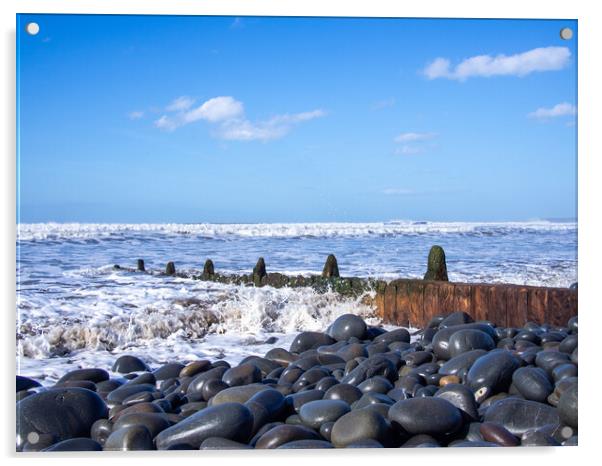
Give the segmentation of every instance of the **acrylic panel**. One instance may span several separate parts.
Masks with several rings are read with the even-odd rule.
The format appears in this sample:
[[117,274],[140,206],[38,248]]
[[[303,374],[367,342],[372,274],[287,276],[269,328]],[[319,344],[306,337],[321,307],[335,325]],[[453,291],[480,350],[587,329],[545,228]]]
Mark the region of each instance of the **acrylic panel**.
[[16,447],[17,451],[532,446],[577,445],[578,324],[577,315],[577,20],[67,15],[17,15],[17,158]]

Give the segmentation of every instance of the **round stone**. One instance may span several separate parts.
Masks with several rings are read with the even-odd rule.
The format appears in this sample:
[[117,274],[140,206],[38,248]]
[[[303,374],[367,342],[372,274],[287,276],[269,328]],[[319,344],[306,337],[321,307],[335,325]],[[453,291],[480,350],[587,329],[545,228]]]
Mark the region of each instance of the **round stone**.
[[329,335],[337,341],[346,341],[353,337],[354,337],[360,340],[364,339],[366,335],[367,327],[363,319],[357,315],[351,314],[346,314],[337,318],[330,327]]
[[544,403],[553,390],[553,386],[546,373],[543,369],[535,367],[523,367],[518,369],[513,373],[512,380],[514,386],[525,399]]
[[274,449],[284,444],[299,440],[320,440],[320,436],[313,430],[303,425],[295,425],[285,424],[274,427],[263,434],[256,442],[255,448],[260,449]]
[[465,385],[450,383],[439,389],[433,396],[444,399],[452,404],[466,415],[471,420],[475,420],[479,419],[478,408],[473,392],[467,387]]
[[486,411],[484,417],[484,421],[500,424],[514,435],[519,436],[530,430],[534,430],[547,425],[559,425],[560,421],[558,410],[546,404],[533,401],[516,398],[507,398],[494,402]]
[[108,372],[102,369],[94,368],[89,369],[79,369],[68,372],[61,377],[57,382],[57,384],[61,384],[70,381],[87,381],[91,382],[96,383],[108,380],[109,376]]
[[246,385],[259,382],[261,381],[261,372],[255,365],[249,364],[243,364],[229,369],[222,375],[222,381],[232,387],[237,386]]
[[217,437],[210,437],[203,441],[200,447],[201,450],[237,450],[252,449],[253,447],[249,445],[244,443],[238,442],[228,439]]
[[484,440],[490,442],[503,446],[516,446],[520,443],[519,439],[501,425],[496,423],[485,422],[480,425],[480,432]]
[[301,353],[307,350],[320,347],[318,346],[329,345],[335,343],[335,340],[327,334],[319,332],[311,332],[303,332],[297,335],[297,336],[292,343],[290,349],[290,353]]
[[452,404],[448,401],[444,399],[436,397],[428,397],[424,398],[413,398],[396,402],[389,410],[389,418],[392,422],[396,422],[407,432],[411,434],[426,434],[435,436],[450,434],[457,431],[462,426],[463,422],[461,412]]
[[331,437],[331,442],[337,447],[345,447],[353,443],[370,439],[381,442],[385,441],[389,432],[389,423],[384,417],[375,410],[369,409],[358,409],[350,412],[344,415],[337,420],[332,428]]
[[112,432],[107,439],[104,446],[104,451],[127,451],[150,450],[154,449],[153,439],[148,429],[142,425],[130,425],[132,426],[123,427]]
[[180,373],[185,367],[183,364],[177,363],[168,363],[153,371],[153,375],[154,375],[157,381],[159,381],[177,377],[179,377]]
[[319,429],[322,424],[326,422],[334,422],[342,416],[350,411],[350,407],[349,404],[341,400],[316,400],[304,404],[299,411],[299,415],[304,424],[315,429]]
[[468,324],[455,325],[438,330],[435,334],[432,340],[432,348],[435,355],[440,359],[447,360],[451,358],[451,355],[449,349],[449,342],[454,333],[467,329],[474,329],[482,331],[488,334],[493,339],[495,339],[495,329],[491,325],[479,323],[466,323]]
[[567,389],[563,392],[559,399],[558,406],[558,411],[562,422],[576,429],[578,426],[578,384],[574,383]]
[[186,444],[198,449],[204,440],[211,437],[221,437],[239,442],[246,443],[251,436],[253,427],[253,416],[247,407],[239,403],[224,403],[216,406],[212,406],[197,412],[159,433],[155,439],[156,444],[158,449],[165,449],[180,443]]
[[152,438],[156,437],[157,434],[169,427],[171,424],[166,415],[161,413],[131,413],[120,416],[118,420],[114,423],[113,430],[117,430],[126,427],[130,427],[136,425],[141,425],[147,428],[150,433]]
[[128,355],[123,355],[118,358],[113,365],[111,371],[125,374],[133,372],[142,371],[148,371],[149,369],[145,363],[140,359],[134,356]]
[[512,381],[512,376],[515,370],[519,368],[520,364],[519,360],[508,351],[504,350],[494,350],[477,359],[468,372],[466,378],[466,384],[475,394],[476,401],[480,402],[486,398],[497,393],[507,391]]
[[79,438],[68,439],[57,443],[43,450],[44,451],[57,452],[74,451],[102,451],[102,445],[95,440],[88,438],[81,437]]
[[465,329],[454,333],[449,340],[449,353],[452,358],[458,355],[472,350],[479,349],[489,351],[495,348],[495,343],[492,337],[483,331],[476,329]]
[[32,388],[39,387],[42,385],[38,382],[32,379],[23,376],[17,375],[16,378],[16,392],[18,392],[28,390]]
[[350,405],[361,398],[363,394],[361,390],[357,387],[353,385],[341,383],[328,389],[324,395],[324,400],[342,400],[346,402]]
[[88,437],[92,426],[96,420],[108,417],[108,410],[103,400],[96,393],[86,389],[78,388],[66,388],[62,389],[53,389],[33,394],[23,399],[16,404],[16,427],[17,447],[19,451],[27,440],[27,436],[33,433],[37,435],[48,434],[55,436],[56,440],[60,441],[78,437]]
[[382,342],[388,344],[395,342],[401,342],[410,343],[411,338],[408,330],[403,328],[392,330],[384,333],[373,339],[374,343],[380,343]]

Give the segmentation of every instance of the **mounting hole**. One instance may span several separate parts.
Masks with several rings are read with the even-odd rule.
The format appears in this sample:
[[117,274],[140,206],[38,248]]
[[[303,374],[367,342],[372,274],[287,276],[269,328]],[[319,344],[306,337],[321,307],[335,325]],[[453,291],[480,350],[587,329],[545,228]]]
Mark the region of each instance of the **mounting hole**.
[[27,436],[27,441],[31,444],[36,444],[39,442],[40,438],[39,434],[36,432],[29,432]]
[[572,39],[573,35],[573,33],[572,29],[567,27],[568,28],[562,28],[560,31],[560,35],[561,39],[565,40],[569,40]]
[[31,22],[27,24],[25,29],[28,34],[33,36],[38,34],[40,30],[39,24],[35,22]]

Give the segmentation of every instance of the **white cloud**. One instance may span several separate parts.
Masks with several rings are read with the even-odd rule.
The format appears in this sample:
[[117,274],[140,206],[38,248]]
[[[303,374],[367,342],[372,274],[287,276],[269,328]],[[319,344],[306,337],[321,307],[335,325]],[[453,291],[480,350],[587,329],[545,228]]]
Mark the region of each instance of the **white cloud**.
[[246,119],[233,119],[225,122],[219,127],[218,136],[223,139],[244,141],[257,140],[267,141],[282,137],[288,133],[292,128],[296,124],[325,116],[325,112],[319,109],[313,111],[294,114],[277,115],[265,121],[254,123]]
[[176,129],[178,125],[177,124],[174,120],[170,118],[165,115],[163,115],[158,119],[154,122],[154,126],[160,129],[166,130],[168,131],[172,131]]
[[432,145],[427,142],[435,138],[438,134],[431,132],[405,132],[398,135],[394,138],[394,142],[402,144],[395,149],[395,154],[400,155],[416,155],[425,152],[428,147]]
[[128,118],[132,120],[135,120],[140,119],[144,117],[144,112],[140,111],[132,111],[128,113]]
[[211,122],[217,122],[232,119],[241,116],[244,112],[244,108],[242,102],[238,101],[232,97],[228,96],[220,96],[208,100],[200,106],[185,113],[183,117],[184,123],[190,123],[202,119]]
[[205,120],[212,123],[228,120],[241,116],[244,112],[243,104],[232,97],[228,96],[220,96],[208,100],[199,106],[191,109],[192,101],[186,97],[181,97],[173,101],[168,108],[176,114],[172,116],[164,115],[155,121],[155,127],[172,131],[181,126],[200,120]]
[[566,116],[573,116],[577,114],[576,106],[567,102],[557,104],[550,108],[541,107],[534,111],[528,114],[528,117],[542,120]]
[[567,47],[540,47],[519,54],[509,55],[500,54],[494,57],[487,55],[474,56],[465,59],[453,68],[449,59],[439,57],[426,66],[422,73],[429,79],[443,78],[463,81],[471,77],[514,76],[522,77],[534,72],[538,72],[560,70],[568,65],[571,53]]
[[167,111],[171,112],[188,110],[194,104],[195,100],[187,96],[182,96],[177,98],[169,104],[166,108]]
[[433,139],[437,135],[434,133],[425,133],[409,132],[405,132],[407,133],[402,133],[395,137],[395,142],[404,143],[422,141]]
[[320,109],[300,113],[276,115],[264,121],[254,122],[245,117],[243,103],[230,96],[220,96],[209,99],[197,107],[191,108],[193,101],[186,97],[181,97],[173,101],[167,109],[173,111],[172,115],[163,115],[154,122],[155,127],[168,131],[173,131],[179,127],[201,120],[206,121],[216,126],[214,133],[216,137],[227,140],[238,140],[242,141],[259,140],[265,141],[279,138],[285,135],[297,124],[324,116],[325,112]]
[[383,190],[383,194],[388,195],[409,195],[414,194],[414,191],[410,189],[402,188],[387,188]]

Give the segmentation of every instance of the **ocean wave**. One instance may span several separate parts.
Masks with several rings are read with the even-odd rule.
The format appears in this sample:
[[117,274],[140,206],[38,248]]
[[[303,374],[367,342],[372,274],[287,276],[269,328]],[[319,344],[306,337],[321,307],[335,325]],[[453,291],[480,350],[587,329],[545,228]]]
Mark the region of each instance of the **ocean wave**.
[[305,330],[324,330],[337,316],[350,312],[372,319],[371,323],[377,323],[372,306],[366,300],[370,293],[359,298],[343,298],[335,292],[319,293],[310,288],[294,289],[255,288],[216,284],[207,284],[204,290],[191,280],[180,279],[171,283],[147,288],[116,287],[93,290],[77,290],[70,300],[44,298],[20,300],[17,328],[18,356],[39,359],[66,356],[77,351],[121,351],[147,345],[157,349],[179,342],[202,344],[206,336],[213,334],[259,339],[270,333],[290,334]]
[[229,237],[258,238],[298,238],[382,236],[426,235],[460,234],[465,235],[486,236],[535,232],[575,232],[578,225],[574,222],[529,221],[525,222],[431,222],[409,221],[392,221],[372,223],[268,223],[246,224],[217,224],[205,223],[183,224],[167,223],[163,224],[55,223],[22,223],[18,225],[17,232],[18,241],[42,241],[79,240],[88,242],[92,240],[122,240],[132,237],[140,239],[151,238],[157,235],[177,236],[179,235],[201,237],[207,239],[221,239]]

